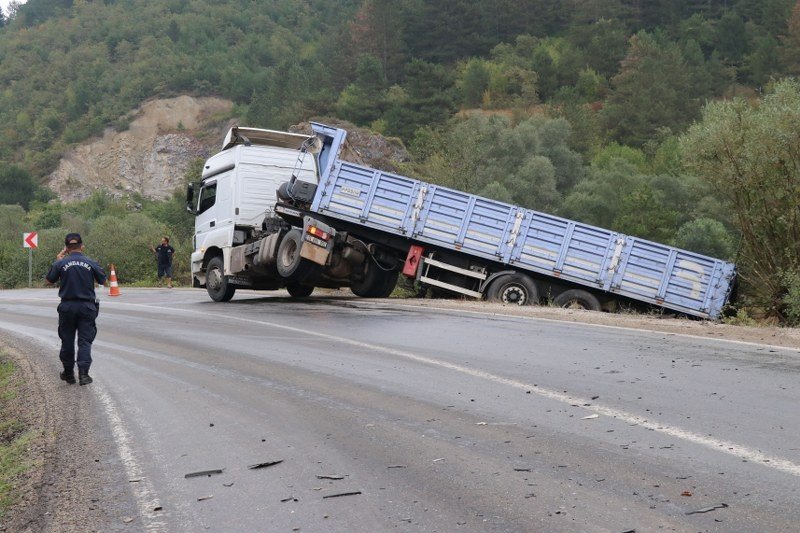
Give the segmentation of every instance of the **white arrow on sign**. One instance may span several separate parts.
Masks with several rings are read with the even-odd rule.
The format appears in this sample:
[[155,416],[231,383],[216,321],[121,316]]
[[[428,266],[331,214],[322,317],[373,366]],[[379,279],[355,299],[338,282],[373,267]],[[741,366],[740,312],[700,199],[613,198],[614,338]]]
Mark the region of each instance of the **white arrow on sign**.
[[30,248],[34,249],[38,247],[38,232],[32,232],[28,233],[23,233],[23,246],[26,248]]

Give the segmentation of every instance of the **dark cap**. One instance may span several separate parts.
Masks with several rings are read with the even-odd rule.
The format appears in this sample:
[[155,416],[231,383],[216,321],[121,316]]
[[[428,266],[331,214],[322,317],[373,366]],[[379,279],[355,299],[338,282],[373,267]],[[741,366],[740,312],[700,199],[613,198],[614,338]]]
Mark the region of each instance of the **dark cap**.
[[70,233],[66,235],[65,240],[65,245],[71,245],[82,244],[82,239],[80,234],[76,233]]

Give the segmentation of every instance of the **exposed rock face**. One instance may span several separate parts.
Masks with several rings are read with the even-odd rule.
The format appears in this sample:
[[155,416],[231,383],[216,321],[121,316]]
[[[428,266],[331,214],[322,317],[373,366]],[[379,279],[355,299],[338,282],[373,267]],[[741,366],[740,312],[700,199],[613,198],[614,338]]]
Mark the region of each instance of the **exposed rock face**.
[[[182,185],[188,168],[195,159],[205,159],[219,150],[228,128],[238,121],[229,119],[233,104],[229,101],[217,98],[181,96],[176,98],[149,101],[134,112],[134,118],[127,131],[119,132],[109,128],[101,138],[71,149],[61,160],[57,170],[50,175],[48,185],[63,202],[77,201],[89,198],[95,191],[104,191],[113,197],[125,197],[135,194],[152,199],[167,199]],[[325,123],[348,130],[348,144],[343,154],[344,159],[387,171],[397,171],[397,163],[409,161],[409,155],[400,141],[384,137],[335,119],[321,119]],[[289,129],[295,132],[311,133],[310,123],[301,123]],[[246,126],[261,127],[257,123]]]
[[[346,144],[342,158],[346,160],[389,172],[398,172],[398,163],[408,162],[410,157],[406,149],[400,140],[395,138],[388,138],[347,122],[335,119],[326,118],[320,120],[322,123],[347,130],[347,137]],[[310,123],[305,122],[288,128],[291,132],[308,134],[312,132]]]
[[[136,193],[150,199],[166,199],[184,183],[184,176],[192,161],[198,158],[204,159],[219,149],[228,126],[224,119],[221,123],[219,117],[229,118],[233,103],[222,99],[182,97],[150,101],[137,110],[128,130],[120,133],[108,128],[103,137],[70,150],[61,161],[57,170],[50,175],[48,186],[65,202],[85,199],[100,189],[115,197],[121,197]],[[198,139],[210,139],[204,142]]]

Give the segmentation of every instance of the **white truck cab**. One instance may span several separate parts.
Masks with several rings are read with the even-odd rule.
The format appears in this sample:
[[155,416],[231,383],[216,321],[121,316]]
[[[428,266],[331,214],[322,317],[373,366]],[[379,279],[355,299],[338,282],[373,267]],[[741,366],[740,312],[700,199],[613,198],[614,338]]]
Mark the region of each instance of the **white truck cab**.
[[[253,232],[261,228],[275,203],[276,191],[281,184],[290,180],[293,175],[304,182],[317,184],[318,176],[315,157],[311,154],[316,137],[262,129],[234,127],[227,132],[221,151],[205,162],[196,202],[192,185],[187,196],[187,207],[195,213],[194,251],[191,256],[191,268],[195,286],[206,286],[211,259],[219,258],[215,265],[221,264],[219,275],[231,275],[242,268],[231,269],[232,249],[246,242]],[[250,280],[240,280],[246,287]]]

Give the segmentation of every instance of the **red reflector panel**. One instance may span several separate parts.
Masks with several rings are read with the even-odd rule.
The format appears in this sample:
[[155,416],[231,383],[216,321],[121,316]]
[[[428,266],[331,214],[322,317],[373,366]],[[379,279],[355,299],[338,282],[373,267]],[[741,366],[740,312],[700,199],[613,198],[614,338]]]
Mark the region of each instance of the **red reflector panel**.
[[315,226],[309,226],[306,232],[325,241],[329,240],[330,236],[328,233],[320,229]]
[[421,256],[424,251],[423,247],[416,245],[411,245],[402,272],[406,277],[416,277]]

